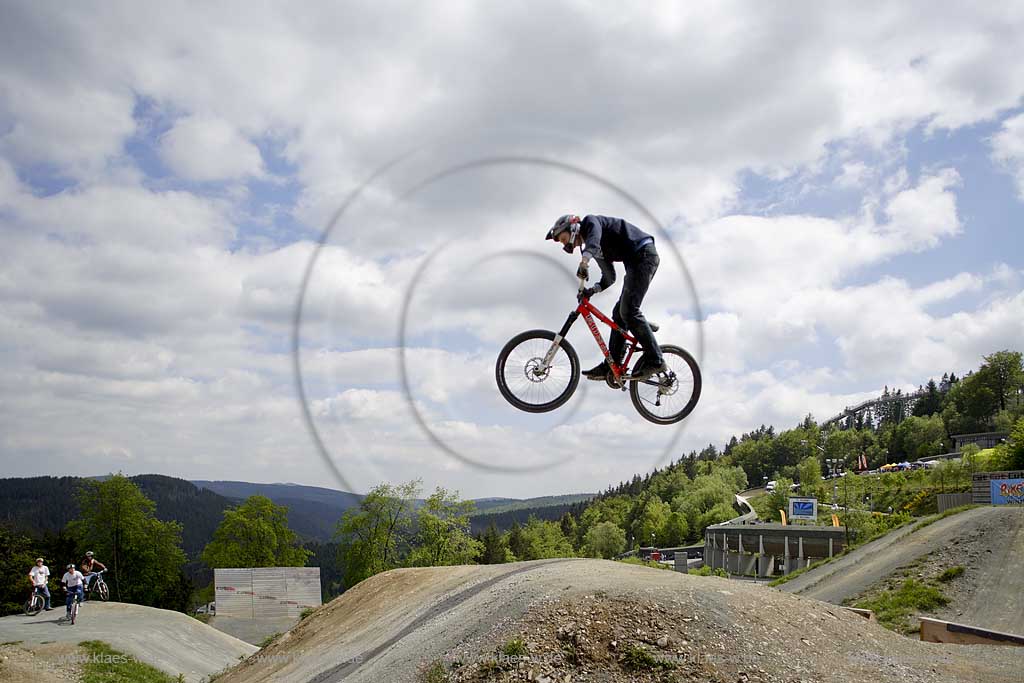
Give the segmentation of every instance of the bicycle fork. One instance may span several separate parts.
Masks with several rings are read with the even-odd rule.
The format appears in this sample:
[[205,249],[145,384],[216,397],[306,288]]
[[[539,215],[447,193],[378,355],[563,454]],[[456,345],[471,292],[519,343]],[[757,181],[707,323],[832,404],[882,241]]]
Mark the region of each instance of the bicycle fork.
[[565,337],[574,323],[581,314],[577,309],[570,313],[565,322],[560,330],[555,336],[550,347],[544,356],[539,371],[545,373],[549,370],[550,366],[553,361],[561,342]]

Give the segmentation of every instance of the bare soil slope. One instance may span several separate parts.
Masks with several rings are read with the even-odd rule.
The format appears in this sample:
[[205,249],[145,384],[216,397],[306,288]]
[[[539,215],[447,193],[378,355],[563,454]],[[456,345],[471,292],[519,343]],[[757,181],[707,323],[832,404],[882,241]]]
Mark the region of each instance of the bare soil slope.
[[660,680],[743,681],[845,681],[853,683],[887,681],[1001,683],[1019,677],[1021,654],[1015,649],[984,646],[959,647],[928,644],[903,638],[839,607],[747,583],[693,576],[600,560],[550,560],[507,565],[396,570],[371,578],[319,610],[293,630],[218,680],[225,683],[256,682],[533,680],[538,681],[649,681]]

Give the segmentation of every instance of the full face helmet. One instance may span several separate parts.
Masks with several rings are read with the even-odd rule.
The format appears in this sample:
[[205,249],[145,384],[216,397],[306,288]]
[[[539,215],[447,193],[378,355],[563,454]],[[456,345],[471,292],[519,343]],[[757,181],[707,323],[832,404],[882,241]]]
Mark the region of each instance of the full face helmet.
[[580,217],[572,214],[566,214],[558,218],[548,232],[546,238],[548,240],[557,240],[560,234],[567,231],[569,232],[569,239],[563,247],[564,251],[569,254],[573,253],[576,239],[579,233],[580,225]]

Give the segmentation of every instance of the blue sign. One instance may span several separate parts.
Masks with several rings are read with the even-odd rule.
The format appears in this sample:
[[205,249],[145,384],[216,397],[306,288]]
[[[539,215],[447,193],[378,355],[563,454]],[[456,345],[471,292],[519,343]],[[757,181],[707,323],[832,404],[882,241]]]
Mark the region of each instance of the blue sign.
[[794,501],[793,510],[794,516],[813,516],[814,512],[814,507],[813,502],[801,501]]
[[991,499],[993,504],[998,505],[1024,505],[1024,479],[996,479],[990,480]]
[[795,519],[802,519],[817,520],[817,498],[803,498],[791,497],[789,500],[789,517]]

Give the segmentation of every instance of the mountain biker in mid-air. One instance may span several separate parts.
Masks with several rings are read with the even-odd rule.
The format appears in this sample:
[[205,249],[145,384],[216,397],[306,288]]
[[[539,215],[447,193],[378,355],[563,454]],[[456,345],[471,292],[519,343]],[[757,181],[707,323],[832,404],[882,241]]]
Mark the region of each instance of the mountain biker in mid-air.
[[95,560],[93,551],[86,551],[85,558],[80,564],[80,568],[85,580],[84,590],[85,600],[88,600],[88,595],[93,583],[98,576],[97,571],[104,571],[108,568],[96,559]]
[[[594,287],[583,290],[585,297],[607,289],[616,281],[614,262],[622,262],[625,268],[624,285],[612,316],[615,323],[633,334],[644,352],[630,376],[634,380],[646,379],[667,369],[660,348],[640,307],[660,262],[653,237],[623,219],[596,215],[578,216],[570,214],[558,217],[545,239],[559,241],[567,253],[572,254],[575,247],[583,246],[582,259],[576,274],[585,280],[589,274],[588,263],[592,260],[596,261],[601,271],[601,279]],[[608,343],[609,354],[616,363],[622,363],[625,350],[625,338],[621,332],[613,330]],[[611,369],[604,359],[600,364],[582,374],[591,380],[604,380]]]
[[66,601],[67,619],[70,620],[71,616],[71,609],[74,596],[77,595],[81,603],[84,599],[83,589],[84,581],[84,577],[80,572],[76,570],[74,564],[67,564],[66,571],[60,582],[64,585],[66,592]]

